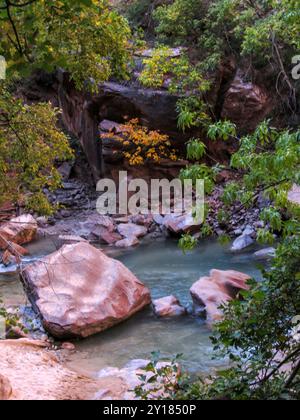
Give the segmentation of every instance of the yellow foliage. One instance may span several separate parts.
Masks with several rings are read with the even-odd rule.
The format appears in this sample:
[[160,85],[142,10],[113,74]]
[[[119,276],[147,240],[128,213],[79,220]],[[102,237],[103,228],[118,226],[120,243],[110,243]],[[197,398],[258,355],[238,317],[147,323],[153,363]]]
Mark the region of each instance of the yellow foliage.
[[178,158],[175,150],[171,148],[171,143],[168,136],[160,133],[159,131],[154,131],[150,130],[146,127],[140,125],[138,119],[131,119],[128,123],[121,126],[122,135],[117,136],[112,132],[100,135],[103,138],[111,138],[122,143],[124,150],[124,156],[131,166],[138,166],[150,161],[156,163],[160,163],[161,159],[170,159],[174,161],[178,160]]

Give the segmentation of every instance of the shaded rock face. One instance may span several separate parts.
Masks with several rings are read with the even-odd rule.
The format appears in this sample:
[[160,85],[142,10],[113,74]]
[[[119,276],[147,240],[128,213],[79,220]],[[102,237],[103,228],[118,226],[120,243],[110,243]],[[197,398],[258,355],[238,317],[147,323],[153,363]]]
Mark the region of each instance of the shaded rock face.
[[247,275],[233,270],[226,271],[216,270],[212,270],[209,277],[204,277],[194,284],[190,290],[191,295],[194,303],[194,308],[197,313],[203,313],[206,317],[208,324],[212,325],[214,323],[221,320],[224,317],[220,306],[236,298],[241,290],[248,290],[247,281],[251,278]]
[[0,227],[0,249],[7,249],[7,243],[1,238],[3,238],[7,241],[15,243],[19,245],[25,244],[30,242],[35,239],[37,231],[38,225],[34,218],[30,215],[23,215],[16,218],[12,219]]
[[226,93],[224,98],[224,102],[221,116],[225,119],[228,119],[235,123],[243,132],[247,132],[255,130],[258,124],[264,120],[270,113],[273,107],[271,99],[267,91],[258,85],[243,80],[243,73],[239,70],[236,76],[230,87]]
[[[154,129],[158,129],[169,134],[177,143],[183,146],[185,141],[177,130],[176,97],[169,94],[165,91],[157,91],[141,89],[131,85],[127,86],[112,82],[108,82],[101,85],[97,95],[84,94],[76,91],[74,84],[70,81],[67,73],[61,72],[58,76],[59,80],[58,99],[63,112],[62,114],[63,122],[70,132],[79,138],[92,171],[95,181],[96,181],[103,175],[105,170],[102,158],[102,143],[99,137],[99,123],[107,120],[119,122],[124,122],[124,117],[133,118],[139,118],[142,123]],[[111,127],[104,124],[106,129]]]
[[[99,88],[99,92],[95,95],[85,94],[77,91],[66,72],[60,72],[58,76],[59,86],[57,95],[59,104],[62,110],[63,123],[69,131],[79,139],[84,151],[96,182],[104,175],[108,175],[113,168],[124,164],[120,147],[113,139],[100,140],[100,132],[106,132],[111,130],[117,133],[120,131],[119,123],[124,123],[125,119],[138,118],[142,124],[153,130],[158,130],[169,135],[173,147],[185,156],[186,142],[189,138],[200,134],[197,129],[184,133],[178,130],[176,105],[178,97],[169,93],[166,89],[157,90],[141,88],[138,84],[132,83],[123,84],[112,82],[103,83]],[[210,153],[217,159],[225,162],[234,150],[234,146],[228,143],[216,143],[207,141],[207,146]]]
[[151,300],[149,290],[121,263],[108,257],[100,251],[85,242],[71,245],[66,245],[59,250],[40,261],[25,268],[21,274],[21,278],[29,298],[35,310],[40,314],[44,328],[52,335],[57,338],[86,337],[103,331],[125,320],[149,304]]
[[[116,166],[123,162],[121,153],[112,154],[110,150],[117,146],[109,140],[105,145],[99,138],[100,131],[119,130],[118,123],[124,123],[124,117],[131,118],[139,118],[142,123],[152,129],[161,131],[169,135],[173,146],[184,154],[186,141],[192,137],[204,136],[196,129],[183,133],[178,130],[177,121],[176,103],[178,98],[170,93],[165,89],[157,90],[141,88],[139,84],[133,81],[124,83],[108,82],[99,86],[99,92],[93,95],[77,91],[67,72],[59,71],[55,74],[49,75],[43,73],[35,74],[29,84],[20,90],[21,95],[29,102],[40,101],[51,101],[54,106],[59,106],[62,110],[62,122],[66,129],[74,136],[79,139],[91,170],[95,182],[111,170],[110,165]],[[244,81],[247,70],[239,69],[236,61],[233,57],[229,57],[213,77],[212,90],[207,95],[210,106],[217,118],[227,118],[236,123],[240,132],[247,132],[255,129],[257,124],[264,119],[275,109],[278,104],[270,92],[262,86],[267,86],[266,77],[254,77],[254,82]],[[233,142],[214,142],[206,141],[209,154],[219,161],[225,163],[236,149],[237,145]]]
[[155,314],[160,317],[170,317],[181,316],[185,314],[186,314],[186,310],[180,303],[178,299],[174,296],[169,296],[155,300],[152,302]]

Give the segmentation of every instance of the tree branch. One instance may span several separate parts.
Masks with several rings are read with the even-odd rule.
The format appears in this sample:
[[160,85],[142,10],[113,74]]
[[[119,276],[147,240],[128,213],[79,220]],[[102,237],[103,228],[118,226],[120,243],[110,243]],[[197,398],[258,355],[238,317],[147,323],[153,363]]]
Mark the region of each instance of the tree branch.
[[22,57],[23,54],[23,49],[20,40],[18,32],[16,26],[12,17],[10,9],[11,5],[9,0],[6,0],[6,5],[7,15],[13,29],[13,31],[15,35],[17,47],[17,50]]

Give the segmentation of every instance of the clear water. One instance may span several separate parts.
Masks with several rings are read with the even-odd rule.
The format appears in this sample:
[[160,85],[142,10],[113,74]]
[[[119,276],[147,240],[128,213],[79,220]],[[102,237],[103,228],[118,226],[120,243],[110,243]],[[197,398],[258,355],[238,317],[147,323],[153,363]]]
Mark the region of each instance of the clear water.
[[[163,356],[169,357],[183,353],[182,365],[192,372],[206,372],[225,362],[212,360],[212,347],[209,339],[210,331],[202,320],[189,315],[184,317],[173,319],[157,319],[149,308],[123,323],[107,331],[76,343],[77,352],[71,356],[68,362],[71,367],[88,373],[92,375],[104,367],[112,366],[121,368],[132,359],[148,359],[152,351],[160,350]],[[173,294],[180,299],[181,303],[187,306],[192,305],[189,290],[194,282],[214,268],[223,270],[230,269],[241,271],[257,278],[261,275],[252,256],[254,250],[238,255],[231,254],[228,249],[213,241],[205,241],[194,251],[185,256],[179,249],[176,241],[169,240],[142,244],[138,249],[124,251],[106,250],[110,255],[120,260],[130,269],[149,287],[153,298],[158,298]],[[13,304],[25,303],[26,299],[16,274],[1,273],[0,278],[0,292],[6,303]],[[44,241],[30,246],[30,251],[36,257],[53,251],[55,246],[54,242]]]
[[[18,273],[16,272],[17,268],[16,266],[10,266],[6,267],[0,264],[0,299],[2,299],[7,306],[14,305],[26,304],[28,301],[24,293],[19,277]],[[25,264],[37,260],[42,257],[56,250],[58,245],[55,243],[55,239],[45,238],[27,245],[25,246],[29,253],[30,254],[23,258],[23,263]]]

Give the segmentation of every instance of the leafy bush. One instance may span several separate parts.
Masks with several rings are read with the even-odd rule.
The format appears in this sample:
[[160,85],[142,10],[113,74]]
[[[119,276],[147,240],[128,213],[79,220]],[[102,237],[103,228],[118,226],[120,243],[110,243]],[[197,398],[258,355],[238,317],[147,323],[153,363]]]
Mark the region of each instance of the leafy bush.
[[196,164],[185,167],[187,168],[181,170],[180,175],[181,180],[188,179],[192,180],[194,186],[197,180],[204,180],[205,194],[212,194],[215,184],[216,176],[219,168],[213,168],[209,167],[205,164]]
[[206,2],[202,0],[176,0],[167,5],[163,5],[157,8],[154,12],[154,18],[158,24],[156,30],[158,35],[164,40],[168,42],[172,42],[179,45],[186,44],[198,37],[203,29],[203,21],[206,11]]
[[73,156],[66,135],[57,128],[57,118],[59,111],[55,109],[48,103],[41,103],[34,105],[24,105],[21,100],[14,98],[0,83],[0,204],[9,201],[25,200],[25,205],[29,208],[44,214],[50,214],[53,210],[43,191],[45,187],[55,190],[60,186],[61,178],[59,173],[55,168],[55,162],[65,160]]
[[149,400],[153,399],[157,400],[172,399],[176,398],[176,396],[179,386],[179,384],[182,379],[178,363],[182,355],[178,355],[172,360],[162,360],[160,352],[153,352],[152,355],[151,360],[139,376],[141,383],[134,390],[136,397],[143,400]]
[[[231,164],[234,169],[240,171],[241,179],[226,186],[223,196],[224,203],[228,206],[219,213],[219,222],[225,223],[230,215],[230,205],[240,201],[241,207],[254,204],[261,196],[269,200],[271,204],[262,210],[260,216],[266,227],[258,231],[258,240],[264,243],[274,243],[274,233],[279,234],[282,242],[278,249],[275,261],[271,269],[263,272],[264,282],[250,281],[250,290],[241,293],[243,300],[236,300],[223,307],[224,320],[216,325],[213,341],[215,348],[223,357],[227,356],[231,362],[231,367],[210,378],[203,378],[195,382],[187,382],[181,386],[176,398],[191,399],[300,399],[300,349],[299,334],[294,334],[295,322],[299,316],[300,310],[300,207],[288,202],[288,192],[294,183],[299,184],[300,150],[299,133],[288,130],[279,131],[271,127],[269,121],[264,121],[253,133],[240,139],[240,150],[232,156]],[[220,139],[226,140],[236,136],[235,126],[228,122],[220,122],[209,128],[209,135],[213,140]],[[209,175],[204,166],[195,164],[185,170],[184,176],[204,177]],[[194,244],[184,238],[182,241],[183,249],[186,241],[189,249]]]
[[224,308],[225,319],[216,326],[216,330],[213,340],[216,349],[231,360],[233,367],[220,373],[217,377],[211,378],[212,382],[200,385],[198,398],[259,399],[300,399],[300,342],[295,330],[297,317],[300,313],[300,240],[298,236],[286,240],[279,248],[272,269],[264,272],[264,282],[251,282],[251,288],[249,292],[243,292],[243,301],[234,301]]

